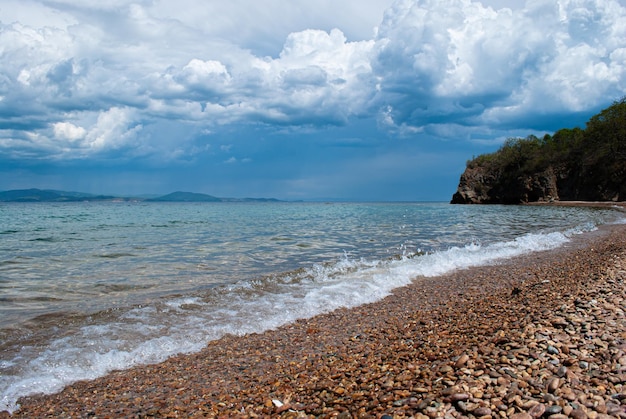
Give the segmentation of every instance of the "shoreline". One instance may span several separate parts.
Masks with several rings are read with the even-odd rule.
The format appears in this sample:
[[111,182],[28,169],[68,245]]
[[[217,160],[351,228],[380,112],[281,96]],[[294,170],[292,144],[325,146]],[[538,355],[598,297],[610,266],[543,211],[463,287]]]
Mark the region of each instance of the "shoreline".
[[12,414],[0,413],[0,417],[191,417],[382,417],[462,416],[539,417],[548,413],[572,417],[626,417],[626,343],[626,291],[626,225],[613,225],[572,240],[567,246],[553,251],[538,252],[501,262],[497,265],[467,269],[437,278],[420,278],[381,301],[296,322],[268,332],[240,337],[228,336],[208,344],[201,353],[176,356],[160,364],[143,366],[113,373],[92,381],[76,382],[55,395],[29,397],[20,400],[21,409]]
[[622,211],[626,211],[626,201],[536,201],[534,202],[529,202],[522,205],[537,206],[553,206],[576,207],[604,208],[613,208]]

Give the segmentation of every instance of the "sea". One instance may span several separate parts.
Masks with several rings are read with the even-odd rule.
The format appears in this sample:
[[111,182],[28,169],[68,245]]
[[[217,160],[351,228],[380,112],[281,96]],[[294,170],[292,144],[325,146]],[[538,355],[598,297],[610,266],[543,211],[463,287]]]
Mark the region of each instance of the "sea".
[[467,206],[438,203],[242,202],[193,203],[135,202],[70,202],[66,203],[0,203],[0,410],[16,411],[20,396],[58,392],[72,382],[103,376],[109,372],[162,361],[176,354],[198,352],[209,342],[227,334],[242,335],[271,329],[343,307],[353,307],[382,299],[396,289],[425,277],[438,277],[455,270],[496,263],[512,257],[565,246],[576,235],[596,230],[600,225],[625,222],[625,213],[609,208],[600,209],[544,206]]

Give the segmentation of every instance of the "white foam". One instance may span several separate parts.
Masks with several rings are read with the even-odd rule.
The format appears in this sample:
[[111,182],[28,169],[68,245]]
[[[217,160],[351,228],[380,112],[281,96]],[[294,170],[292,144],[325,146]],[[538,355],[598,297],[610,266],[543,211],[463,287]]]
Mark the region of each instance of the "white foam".
[[[118,369],[126,369],[139,364],[158,363],[175,354],[199,351],[208,341],[220,338],[227,333],[239,335],[272,329],[301,318],[307,318],[342,307],[352,307],[378,300],[390,294],[393,289],[410,283],[418,276],[438,276],[455,270],[481,265],[535,251],[553,249],[566,243],[572,234],[593,229],[593,224],[563,233],[528,234],[511,241],[483,245],[474,243],[412,258],[380,261],[351,260],[348,256],[334,264],[315,265],[304,272],[282,281],[276,280],[267,291],[263,285],[246,283],[224,287],[211,304],[198,297],[183,297],[169,300],[161,310],[151,306],[134,309],[119,317],[119,322],[102,325],[85,326],[75,335],[53,340],[45,350],[38,352],[33,348],[26,350],[14,359],[3,361],[5,366],[21,366],[15,374],[0,376],[0,410],[16,411],[18,397],[40,393],[53,393],[59,391],[66,385],[75,381],[96,378]],[[185,305],[198,306],[192,310],[184,310]]]
[[613,222],[613,224],[626,224],[626,215],[622,216],[624,217],[618,219]]

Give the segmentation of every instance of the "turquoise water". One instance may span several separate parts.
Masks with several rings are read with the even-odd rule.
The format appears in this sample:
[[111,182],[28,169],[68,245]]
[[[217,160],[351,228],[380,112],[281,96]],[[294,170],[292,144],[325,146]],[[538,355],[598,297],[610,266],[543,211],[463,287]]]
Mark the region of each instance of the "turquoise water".
[[597,225],[622,221],[622,214],[612,210],[548,207],[456,206],[440,203],[90,203],[0,204],[0,409],[15,410],[18,396],[41,392],[54,392],[73,381],[98,377],[114,369],[125,369],[137,364],[159,362],[174,354],[192,352],[227,333],[242,334],[261,331],[341,307],[350,307],[377,300],[418,277],[442,275],[446,272],[565,244],[571,235],[594,229]]

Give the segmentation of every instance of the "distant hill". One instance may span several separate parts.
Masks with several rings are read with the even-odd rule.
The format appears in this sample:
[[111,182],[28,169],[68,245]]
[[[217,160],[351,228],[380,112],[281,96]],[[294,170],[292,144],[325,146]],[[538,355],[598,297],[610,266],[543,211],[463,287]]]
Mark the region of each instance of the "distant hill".
[[103,195],[97,195],[85,193],[53,190],[42,190],[41,189],[25,189],[4,191],[0,191],[0,202],[71,202],[94,201],[134,201],[157,202],[280,202],[279,200],[271,198],[220,198],[206,194],[187,192],[174,192],[163,196],[152,198],[128,197],[122,197]]
[[626,201],[626,97],[589,119],[585,128],[561,129],[552,136],[546,134],[542,139],[535,136],[507,140],[501,148],[494,153],[481,155],[467,162],[466,169],[461,176],[457,192],[453,195],[451,203],[468,204],[517,204],[541,201]]
[[32,188],[34,189],[27,189],[4,191],[0,191],[0,202],[67,202],[90,201],[100,201],[113,200],[118,198],[112,196],[98,195],[76,192],[72,192],[52,190],[42,190]]
[[222,201],[222,199],[209,195],[198,193],[186,192],[182,192],[178,191],[163,196],[146,200],[146,201],[151,202],[218,202]]
[[206,194],[178,191],[159,197],[145,200],[149,202],[280,202],[279,200],[272,198],[221,198]]

